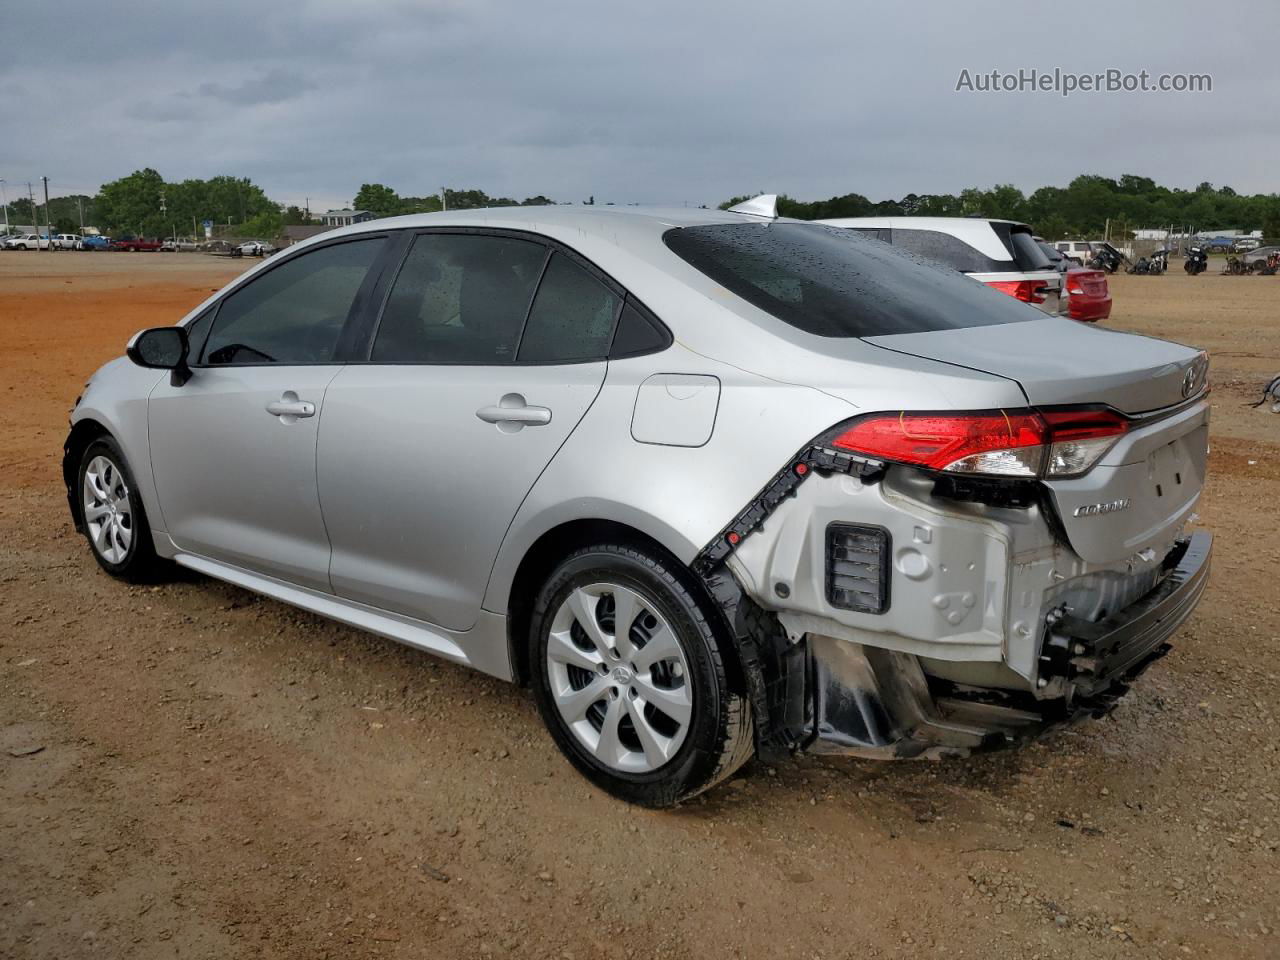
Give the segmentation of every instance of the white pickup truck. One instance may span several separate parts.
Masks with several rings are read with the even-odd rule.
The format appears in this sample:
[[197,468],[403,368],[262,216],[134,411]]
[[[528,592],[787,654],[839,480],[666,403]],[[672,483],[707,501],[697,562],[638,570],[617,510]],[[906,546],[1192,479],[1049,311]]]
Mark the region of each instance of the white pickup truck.
[[41,250],[50,249],[50,240],[46,235],[32,234],[18,235],[5,241],[5,249],[33,250]]

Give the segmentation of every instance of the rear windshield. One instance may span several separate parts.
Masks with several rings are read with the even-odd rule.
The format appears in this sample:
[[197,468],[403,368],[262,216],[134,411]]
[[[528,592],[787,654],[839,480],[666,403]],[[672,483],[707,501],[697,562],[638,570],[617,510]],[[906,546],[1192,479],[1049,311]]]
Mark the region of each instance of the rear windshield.
[[760,309],[805,332],[826,337],[867,337],[973,327],[1040,319],[1045,315],[1034,307],[992,289],[952,269],[849,230],[817,224],[772,222],[717,224],[673,229],[664,233],[664,241],[673,252],[719,284]]
[[1005,234],[1001,237],[1011,252],[1017,269],[1021,271],[1042,271],[1053,267],[1031,232],[1025,228],[1012,227],[1006,224],[992,224],[998,234]]

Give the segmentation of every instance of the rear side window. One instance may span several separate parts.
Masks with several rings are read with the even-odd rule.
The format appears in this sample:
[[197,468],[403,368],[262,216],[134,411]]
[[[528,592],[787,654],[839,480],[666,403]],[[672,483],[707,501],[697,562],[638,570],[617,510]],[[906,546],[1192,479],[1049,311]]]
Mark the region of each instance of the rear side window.
[[333,361],[338,340],[360,287],[386,241],[379,237],[331,245],[298,255],[245,284],[221,302],[205,347],[203,362],[212,365],[234,365],[273,363],[324,363]]
[[962,272],[996,272],[1009,269],[1009,264],[990,259],[968,243],[954,236],[940,231],[923,229],[905,229],[896,225],[892,231],[892,243],[896,246]]
[[620,316],[609,356],[616,359],[632,357],[664,350],[673,342],[669,331],[647,311],[628,296]]
[[622,301],[605,283],[563,253],[554,253],[540,283],[520,344],[518,358],[519,362],[570,362],[603,358],[608,354],[615,324]]
[[517,238],[467,234],[426,234],[416,237],[391,290],[373,343],[372,362],[494,364],[511,362],[548,252],[541,244]]
[[865,337],[981,326],[1044,318],[1038,309],[992,289],[949,268],[847,230],[819,224],[774,222],[717,224],[671,229],[664,234],[664,241],[675,254],[736,295],[797,329],[823,337]]

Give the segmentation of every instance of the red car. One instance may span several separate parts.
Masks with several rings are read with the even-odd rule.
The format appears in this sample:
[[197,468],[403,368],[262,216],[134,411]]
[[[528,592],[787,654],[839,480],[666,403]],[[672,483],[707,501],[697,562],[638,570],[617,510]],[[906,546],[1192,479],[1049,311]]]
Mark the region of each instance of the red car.
[[1112,304],[1106,273],[1099,269],[1077,268],[1066,271],[1064,287],[1068,297],[1068,315],[1073,319],[1084,322],[1094,322],[1109,318]]
[[109,249],[115,251],[126,251],[130,252],[143,251],[159,251],[161,247],[161,241],[154,239],[146,239],[129,237],[112,240]]

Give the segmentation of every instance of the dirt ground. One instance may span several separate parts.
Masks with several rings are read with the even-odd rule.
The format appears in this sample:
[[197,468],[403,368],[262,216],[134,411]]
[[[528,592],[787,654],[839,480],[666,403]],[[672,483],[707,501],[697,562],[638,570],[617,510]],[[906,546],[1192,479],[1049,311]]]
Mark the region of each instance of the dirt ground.
[[1280,277],[1114,277],[1115,325],[1207,346],[1213,355],[1213,456],[1202,522],[1218,535],[1213,585],[1170,656],[1152,668],[1114,715],[1023,749],[961,761],[890,764],[802,759],[769,769],[755,762],[743,776],[674,813],[634,810],[592,789],[557,755],[526,692],[213,581],[190,576],[159,588],[130,588],[104,576],[70,526],[58,468],[67,412],[88,375],[140,327],[172,322],[244,265],[195,255],[0,253],[0,958],[300,958],[547,957],[958,958],[1280,958],[1280,693],[1280,416],[1244,406],[1280,368]]

